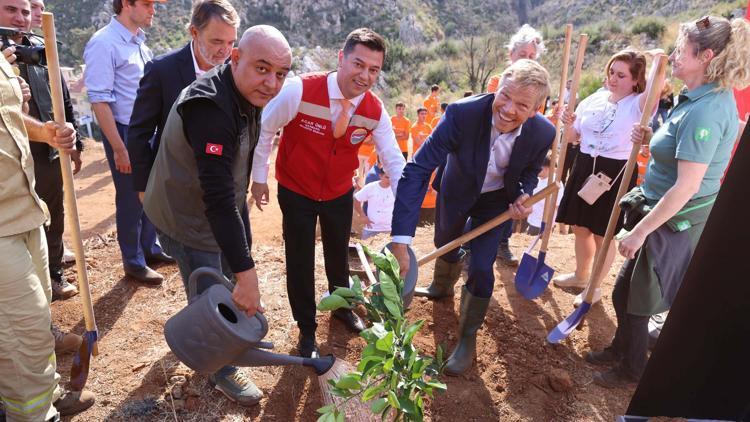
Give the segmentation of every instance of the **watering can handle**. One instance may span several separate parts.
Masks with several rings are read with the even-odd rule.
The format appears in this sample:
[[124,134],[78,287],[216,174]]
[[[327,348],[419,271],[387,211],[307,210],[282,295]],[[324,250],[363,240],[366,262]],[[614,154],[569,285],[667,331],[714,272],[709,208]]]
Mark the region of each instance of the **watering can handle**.
[[199,295],[202,291],[198,292],[198,282],[200,278],[205,276],[215,282],[215,284],[223,284],[230,292],[234,290],[234,285],[217,269],[210,267],[199,267],[190,274],[188,281],[188,301],[190,302]]
[[[202,292],[198,292],[198,282],[201,277],[205,276],[215,282],[215,284],[223,284],[231,293],[235,286],[217,269],[210,267],[200,267],[193,271],[189,277],[188,282],[188,302],[190,303],[196,299]],[[268,331],[268,324],[267,320],[263,314],[258,312],[254,315],[259,321],[262,328],[262,332],[267,333]],[[261,348],[273,348],[273,343],[262,342]],[[231,307],[236,308],[233,303]],[[206,286],[203,290],[207,288]]]

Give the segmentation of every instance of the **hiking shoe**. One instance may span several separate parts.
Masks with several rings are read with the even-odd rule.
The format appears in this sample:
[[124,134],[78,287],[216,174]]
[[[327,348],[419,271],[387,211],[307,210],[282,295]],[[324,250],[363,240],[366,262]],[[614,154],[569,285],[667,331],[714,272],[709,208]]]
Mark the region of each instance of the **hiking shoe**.
[[58,400],[53,403],[55,409],[59,412],[61,416],[69,416],[77,414],[91,407],[95,402],[95,397],[93,393],[85,390],[80,392],[74,391],[66,391]]
[[[575,308],[579,307],[582,304],[587,291],[587,289],[584,289],[584,291],[580,293],[576,296],[574,300],[574,304],[573,304]],[[592,300],[592,305],[593,305],[600,301],[602,296],[600,288],[597,288],[594,293]]]
[[156,286],[161,285],[163,280],[163,276],[157,272],[147,266],[138,268],[124,267],[124,271],[126,275],[138,281],[148,285]]
[[617,388],[634,387],[638,382],[639,378],[630,374],[620,365],[603,372],[596,372],[593,377],[593,382],[602,387],[610,389]]
[[584,279],[579,279],[575,273],[565,273],[567,274],[562,274],[553,278],[552,281],[554,285],[560,288],[585,288],[588,284],[588,280]]
[[513,254],[509,247],[509,244],[506,242],[500,242],[497,253],[497,258],[504,264],[510,266],[518,266],[519,261]]
[[231,401],[243,406],[251,406],[257,404],[263,396],[263,393],[241,369],[233,367],[226,367],[221,369],[216,373],[209,376],[209,382],[213,387],[221,392]]
[[83,339],[79,335],[72,333],[64,333],[57,326],[53,324],[51,330],[55,340],[55,353],[58,354],[69,352],[74,352],[79,349]]
[[67,282],[63,276],[59,274],[52,276],[51,280],[52,296],[52,301],[61,300],[65,300],[70,298],[78,294],[78,289],[73,285]]
[[298,351],[300,356],[310,358],[318,358],[320,354],[316,341],[315,333],[314,331],[311,333],[306,333],[300,332],[298,343]]
[[594,351],[588,352],[585,356],[585,360],[589,363],[602,366],[607,365],[611,365],[617,363],[623,358],[610,346],[600,351]]

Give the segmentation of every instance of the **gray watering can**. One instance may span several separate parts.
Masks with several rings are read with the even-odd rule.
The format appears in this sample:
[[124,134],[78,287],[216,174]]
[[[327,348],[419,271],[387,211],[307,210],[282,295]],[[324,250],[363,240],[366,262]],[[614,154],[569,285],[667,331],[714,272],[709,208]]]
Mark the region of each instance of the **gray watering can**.
[[332,355],[315,358],[308,358],[272,353],[273,343],[262,341],[268,331],[268,323],[263,314],[257,313],[252,317],[237,309],[232,300],[231,293],[233,286],[218,270],[208,267],[197,268],[190,276],[188,283],[188,305],[173,316],[166,323],[164,329],[167,344],[178,359],[196,372],[210,374],[227,365],[246,367],[255,366],[300,365],[312,367],[319,376],[325,373],[333,366],[336,358]]

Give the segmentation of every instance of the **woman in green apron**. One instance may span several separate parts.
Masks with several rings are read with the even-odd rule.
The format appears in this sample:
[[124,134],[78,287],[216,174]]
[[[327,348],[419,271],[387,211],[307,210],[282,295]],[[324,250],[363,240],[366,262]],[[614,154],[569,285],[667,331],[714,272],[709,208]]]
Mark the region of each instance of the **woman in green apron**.
[[623,386],[637,382],[647,363],[648,320],[651,315],[667,310],[675,297],[720,186],[721,178],[728,164],[739,124],[732,88],[742,88],[750,84],[750,24],[743,19],[728,20],[721,17],[708,16],[693,22],[681,24],[675,49],[670,56],[673,77],[682,81],[687,89],[660,128],[651,136],[650,129],[635,125],[632,135],[633,142],[650,141],[651,156],[643,184],[626,195],[620,204],[626,214],[625,229],[630,231],[621,234],[618,250],[626,259],[616,281],[612,297],[617,317],[617,328],[612,344],[602,351],[587,353],[586,361],[611,368],[595,374],[594,383],[606,387]]

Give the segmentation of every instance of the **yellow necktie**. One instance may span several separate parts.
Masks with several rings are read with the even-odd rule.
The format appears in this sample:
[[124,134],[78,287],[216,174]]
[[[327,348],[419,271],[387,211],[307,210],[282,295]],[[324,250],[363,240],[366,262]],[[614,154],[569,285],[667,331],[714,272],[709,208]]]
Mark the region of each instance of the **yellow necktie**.
[[334,138],[339,138],[345,134],[350,120],[348,113],[351,103],[346,99],[340,99],[339,102],[342,108],[341,112],[336,120],[334,127]]

